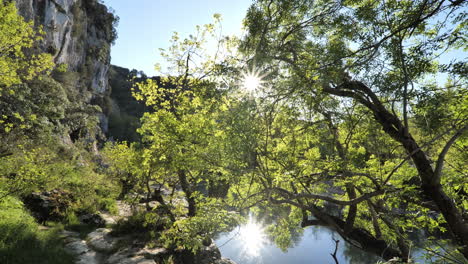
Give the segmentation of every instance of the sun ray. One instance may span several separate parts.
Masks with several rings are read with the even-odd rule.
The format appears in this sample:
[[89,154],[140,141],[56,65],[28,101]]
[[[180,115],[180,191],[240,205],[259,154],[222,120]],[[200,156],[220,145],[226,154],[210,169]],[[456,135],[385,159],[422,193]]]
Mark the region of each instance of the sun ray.
[[253,67],[252,70],[249,70],[242,72],[242,76],[241,83],[242,88],[248,92],[252,93],[255,92],[264,87],[263,84],[266,82],[262,79],[267,75],[265,74],[261,75],[260,71],[257,71],[255,67]]

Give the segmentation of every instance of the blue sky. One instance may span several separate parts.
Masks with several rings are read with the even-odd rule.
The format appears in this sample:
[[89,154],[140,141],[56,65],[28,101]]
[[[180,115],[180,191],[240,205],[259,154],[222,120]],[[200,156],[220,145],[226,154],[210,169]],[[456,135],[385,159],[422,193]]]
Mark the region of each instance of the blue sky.
[[164,67],[164,63],[159,56],[159,48],[168,48],[173,31],[179,32],[182,38],[195,31],[195,26],[213,22],[212,15],[219,12],[223,18],[222,26],[224,35],[241,34],[242,21],[252,0],[104,0],[105,4],[113,9],[120,18],[118,29],[118,38],[111,52],[112,64],[132,69],[142,70],[149,75],[155,75],[154,64],[161,63]]

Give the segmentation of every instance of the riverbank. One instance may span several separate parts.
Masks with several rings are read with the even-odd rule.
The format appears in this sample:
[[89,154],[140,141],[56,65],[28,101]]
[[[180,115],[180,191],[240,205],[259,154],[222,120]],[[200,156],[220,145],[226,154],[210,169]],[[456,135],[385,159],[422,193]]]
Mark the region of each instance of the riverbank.
[[66,230],[61,233],[66,250],[76,258],[75,263],[78,264],[155,264],[159,263],[176,264],[236,264],[231,260],[222,258],[220,251],[213,241],[211,245],[203,247],[195,255],[186,250],[172,250],[157,246],[151,247],[144,241],[134,234],[129,234],[121,235],[111,231],[118,221],[127,221],[132,212],[130,206],[120,201],[117,203],[119,214],[114,216],[106,213],[99,213],[106,223],[107,228],[97,228],[91,232],[83,239],[80,233]]

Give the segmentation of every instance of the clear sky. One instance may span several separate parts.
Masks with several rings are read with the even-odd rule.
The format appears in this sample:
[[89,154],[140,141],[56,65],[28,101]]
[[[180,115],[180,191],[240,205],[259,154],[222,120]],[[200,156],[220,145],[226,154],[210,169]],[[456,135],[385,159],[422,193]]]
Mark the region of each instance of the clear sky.
[[242,21],[252,0],[104,0],[105,4],[113,9],[120,18],[118,29],[118,38],[111,52],[112,64],[132,69],[142,70],[149,76],[156,74],[154,68],[155,63],[160,63],[164,65],[159,56],[159,48],[166,48],[170,45],[169,41],[174,31],[179,32],[182,38],[195,31],[195,26],[213,22],[212,14],[221,13],[223,20],[222,25],[223,35],[241,34]]

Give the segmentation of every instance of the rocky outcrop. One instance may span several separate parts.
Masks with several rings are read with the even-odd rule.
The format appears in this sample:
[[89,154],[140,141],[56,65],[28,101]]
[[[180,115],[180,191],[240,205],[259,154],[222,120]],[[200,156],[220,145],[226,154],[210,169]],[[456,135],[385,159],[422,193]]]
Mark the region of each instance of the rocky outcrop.
[[104,253],[109,253],[115,251],[117,247],[117,245],[120,240],[120,239],[115,238],[110,235],[111,230],[106,228],[100,228],[92,232],[88,235],[87,241],[88,239],[88,245],[94,249],[96,251]]
[[73,198],[70,193],[64,191],[58,190],[54,190],[49,192],[49,191],[38,193],[35,192],[23,198],[23,201],[25,206],[37,220],[40,224],[50,220],[58,221],[62,219],[65,215],[67,209],[70,205],[73,200]]
[[88,247],[87,242],[79,237],[79,233],[67,231],[62,231],[62,237],[64,238],[65,248],[68,252],[77,257],[76,258],[75,264],[99,264],[104,256],[96,251],[95,251]]
[[67,67],[69,72],[74,72],[79,77],[73,79],[71,85],[80,96],[79,100],[86,104],[98,105],[104,113],[96,115],[100,122],[102,130],[107,131],[108,106],[105,104],[110,93],[109,83],[110,53],[110,47],[116,37],[115,24],[118,19],[102,4],[95,0],[16,0],[17,7],[21,15],[28,21],[34,21],[36,28],[42,28],[45,33],[44,39],[37,48],[53,55],[54,60],[57,65],[63,64]]

